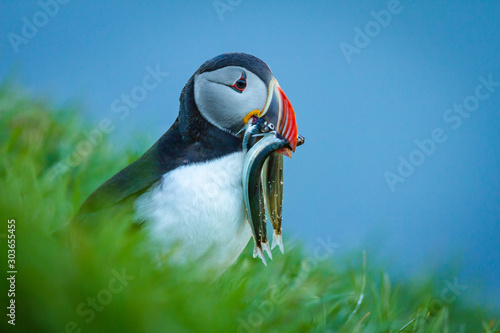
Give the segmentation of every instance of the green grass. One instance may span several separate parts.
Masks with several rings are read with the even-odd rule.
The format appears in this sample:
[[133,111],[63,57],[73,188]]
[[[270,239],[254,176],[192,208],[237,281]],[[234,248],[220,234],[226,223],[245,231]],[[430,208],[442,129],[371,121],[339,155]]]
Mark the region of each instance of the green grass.
[[[120,214],[101,218],[89,232],[76,228],[69,222],[83,199],[103,181],[139,156],[140,149],[117,149],[105,138],[69,168],[62,167],[61,161],[67,161],[84,137],[81,131],[96,128],[80,119],[75,107],[54,109],[50,104],[27,96],[5,84],[0,87],[0,149],[2,157],[0,167],[0,210],[3,221],[0,234],[7,234],[7,219],[16,219],[16,332],[230,332],[500,332],[500,322],[472,304],[464,304],[461,298],[449,303],[443,302],[440,296],[441,281],[404,281],[394,284],[382,268],[364,260],[362,253],[340,257],[334,253],[307,251],[300,244],[287,242],[285,255],[276,253],[266,269],[259,260],[252,258],[252,243],[236,263],[216,280],[211,272],[202,272],[193,267],[176,267],[160,266],[144,248],[141,234],[130,230],[130,216]],[[8,300],[6,279],[1,279],[1,327],[8,327],[4,313]],[[0,238],[2,270],[6,270],[6,238]],[[134,278],[120,282],[114,276],[124,273]],[[98,300],[94,311],[89,303],[96,296]]]

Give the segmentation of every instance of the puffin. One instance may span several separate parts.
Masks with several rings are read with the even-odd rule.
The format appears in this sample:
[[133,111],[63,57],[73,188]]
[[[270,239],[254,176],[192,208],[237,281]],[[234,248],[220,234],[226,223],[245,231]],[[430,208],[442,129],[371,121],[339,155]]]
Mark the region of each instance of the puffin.
[[232,52],[219,55],[203,63],[187,82],[181,93],[178,117],[168,131],[138,159],[117,173],[101,185],[84,201],[76,215],[78,221],[87,220],[96,214],[118,205],[131,205],[134,221],[146,235],[147,242],[156,253],[174,263],[185,263],[202,258],[212,267],[225,269],[233,264],[253,237],[255,242],[254,257],[260,257],[267,266],[263,250],[272,259],[271,249],[267,240],[266,220],[271,220],[273,227],[273,247],[278,246],[283,253],[281,233],[283,178],[283,156],[291,157],[297,146],[303,143],[304,138],[298,135],[294,109],[272,73],[271,68],[258,58],[249,54]]

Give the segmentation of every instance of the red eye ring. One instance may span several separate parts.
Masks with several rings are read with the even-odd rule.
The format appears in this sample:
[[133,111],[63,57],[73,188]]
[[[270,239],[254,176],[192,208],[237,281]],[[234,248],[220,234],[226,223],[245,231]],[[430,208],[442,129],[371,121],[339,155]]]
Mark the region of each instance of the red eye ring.
[[232,88],[238,92],[243,92],[247,85],[246,76],[245,72],[244,74],[243,72],[241,76],[231,87]]

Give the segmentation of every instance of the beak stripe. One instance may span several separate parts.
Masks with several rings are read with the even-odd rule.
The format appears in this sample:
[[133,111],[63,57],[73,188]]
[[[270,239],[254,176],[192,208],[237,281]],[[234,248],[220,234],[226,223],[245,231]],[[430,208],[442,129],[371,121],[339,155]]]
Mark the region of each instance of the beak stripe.
[[[274,77],[269,83],[267,99],[265,105],[260,114],[259,117],[264,117],[271,108],[270,114],[271,113],[270,117],[275,119],[271,121],[276,121],[275,126],[277,131],[288,141],[290,150],[287,148],[281,149],[280,153],[284,154],[291,157],[291,153],[295,151],[297,144],[297,133],[295,113],[290,102]],[[249,120],[251,116],[247,115],[244,120]],[[278,117],[277,121],[275,117]]]
[[276,87],[277,81],[276,79],[272,79],[270,83],[269,84],[268,90],[268,94],[266,102],[262,110],[262,112],[259,117],[263,117],[267,112],[271,103],[274,90],[275,85]]
[[280,87],[278,86],[279,93],[281,94],[282,103],[281,107],[280,114],[283,113],[284,120],[284,124],[279,125],[280,132],[289,142],[292,152],[294,152],[296,147],[297,139],[297,132],[295,114],[292,106],[290,102]]

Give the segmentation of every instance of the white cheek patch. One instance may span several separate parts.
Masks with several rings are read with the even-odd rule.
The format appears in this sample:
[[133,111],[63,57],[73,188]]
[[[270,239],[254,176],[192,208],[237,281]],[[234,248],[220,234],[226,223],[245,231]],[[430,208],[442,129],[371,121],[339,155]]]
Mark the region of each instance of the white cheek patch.
[[[206,72],[195,76],[194,83],[195,102],[201,114],[212,124],[226,131],[237,132],[243,125],[243,118],[250,112],[256,109],[262,110],[266,102],[267,96],[267,88],[265,84],[258,76],[246,69],[236,66],[229,66],[210,72]],[[246,73],[246,77],[247,85],[243,92],[238,92],[230,87],[240,78],[242,73]]]

